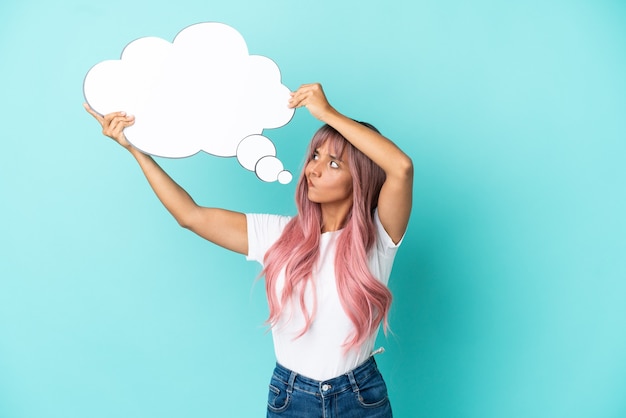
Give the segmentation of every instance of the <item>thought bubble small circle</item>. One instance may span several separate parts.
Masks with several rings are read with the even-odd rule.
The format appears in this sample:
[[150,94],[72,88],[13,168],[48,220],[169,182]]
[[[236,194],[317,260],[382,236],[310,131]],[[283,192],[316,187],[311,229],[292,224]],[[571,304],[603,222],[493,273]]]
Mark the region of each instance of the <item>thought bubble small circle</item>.
[[291,182],[293,177],[291,173],[289,171],[283,170],[278,175],[278,179],[279,183],[283,184],[287,184]]
[[267,156],[276,156],[276,149],[273,143],[266,137],[262,135],[249,135],[242,140],[238,145],[236,155],[239,162],[243,167],[251,171],[255,171],[255,166],[260,159]]
[[273,156],[267,156],[260,159],[257,163],[255,169],[258,178],[266,182],[273,182],[278,180],[279,173],[283,171],[283,165],[280,160]]

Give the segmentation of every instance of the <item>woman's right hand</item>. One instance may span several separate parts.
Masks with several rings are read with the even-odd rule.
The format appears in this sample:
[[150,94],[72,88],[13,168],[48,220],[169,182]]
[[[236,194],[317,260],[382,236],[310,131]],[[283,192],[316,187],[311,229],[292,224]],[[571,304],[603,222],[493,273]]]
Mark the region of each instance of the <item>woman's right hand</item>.
[[102,127],[102,133],[106,136],[110,137],[125,148],[129,150],[133,147],[132,146],[123,133],[124,128],[133,125],[135,120],[134,116],[128,115],[124,112],[115,112],[102,116],[96,112],[85,102],[84,107],[88,113],[89,113],[99,122]]

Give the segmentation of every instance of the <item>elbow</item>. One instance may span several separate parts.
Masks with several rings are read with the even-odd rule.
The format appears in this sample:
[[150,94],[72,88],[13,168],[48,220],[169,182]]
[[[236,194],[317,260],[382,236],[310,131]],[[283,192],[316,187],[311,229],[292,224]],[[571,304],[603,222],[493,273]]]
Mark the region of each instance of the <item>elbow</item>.
[[202,225],[205,220],[202,215],[200,207],[194,204],[193,206],[188,206],[184,208],[179,208],[176,213],[172,213],[175,219],[179,225],[183,228],[190,230],[194,232]]
[[414,173],[414,167],[411,158],[406,155],[405,154],[402,158],[398,159],[394,165],[393,173],[393,177],[405,180],[412,180]]
[[194,228],[194,224],[193,217],[188,214],[189,213],[185,214],[175,215],[174,217],[177,222],[181,227],[186,229],[193,230]]
[[192,225],[187,219],[181,218],[176,218],[176,220],[180,227],[191,230],[192,229]]

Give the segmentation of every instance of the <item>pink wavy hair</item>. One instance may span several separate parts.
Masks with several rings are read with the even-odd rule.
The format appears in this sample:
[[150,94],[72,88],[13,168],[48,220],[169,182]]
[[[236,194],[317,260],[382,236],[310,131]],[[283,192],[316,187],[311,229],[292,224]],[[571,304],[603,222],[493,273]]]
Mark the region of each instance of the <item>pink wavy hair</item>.
[[[382,321],[385,331],[388,327],[387,318],[392,296],[388,288],[374,277],[368,268],[367,255],[376,241],[376,231],[373,219],[380,191],[385,179],[385,172],[329,125],[324,125],[315,134],[309,144],[307,158],[311,158],[315,150],[328,141],[335,155],[341,155],[345,150],[352,179],[353,204],[338,239],[335,260],[335,271],[339,296],[344,310],[354,325],[354,333],[343,343],[346,350],[359,347],[377,328]],[[317,304],[314,291],[312,312],[308,310],[305,301],[305,288],[311,283],[313,270],[319,258],[319,250],[322,222],[320,204],[309,201],[307,181],[304,168],[300,176],[295,195],[298,214],[286,225],[281,237],[267,252],[264,258],[264,268],[261,274],[266,277],[266,290],[269,303],[269,326],[276,326],[283,308],[296,293],[299,298],[299,303],[306,321],[305,326],[296,339],[308,331],[314,318]],[[285,268],[285,282],[280,299],[275,292],[278,275]],[[366,126],[377,131],[372,125],[362,122]]]

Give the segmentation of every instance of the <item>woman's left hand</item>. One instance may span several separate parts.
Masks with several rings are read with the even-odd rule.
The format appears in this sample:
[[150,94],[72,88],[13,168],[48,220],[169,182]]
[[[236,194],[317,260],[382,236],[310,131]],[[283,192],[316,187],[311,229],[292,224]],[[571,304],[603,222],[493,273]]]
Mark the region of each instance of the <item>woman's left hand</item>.
[[317,83],[305,84],[301,86],[296,91],[291,93],[291,98],[288,104],[290,108],[306,107],[313,116],[321,121],[325,122],[327,117],[336,111],[329,103],[322,88],[321,84]]

